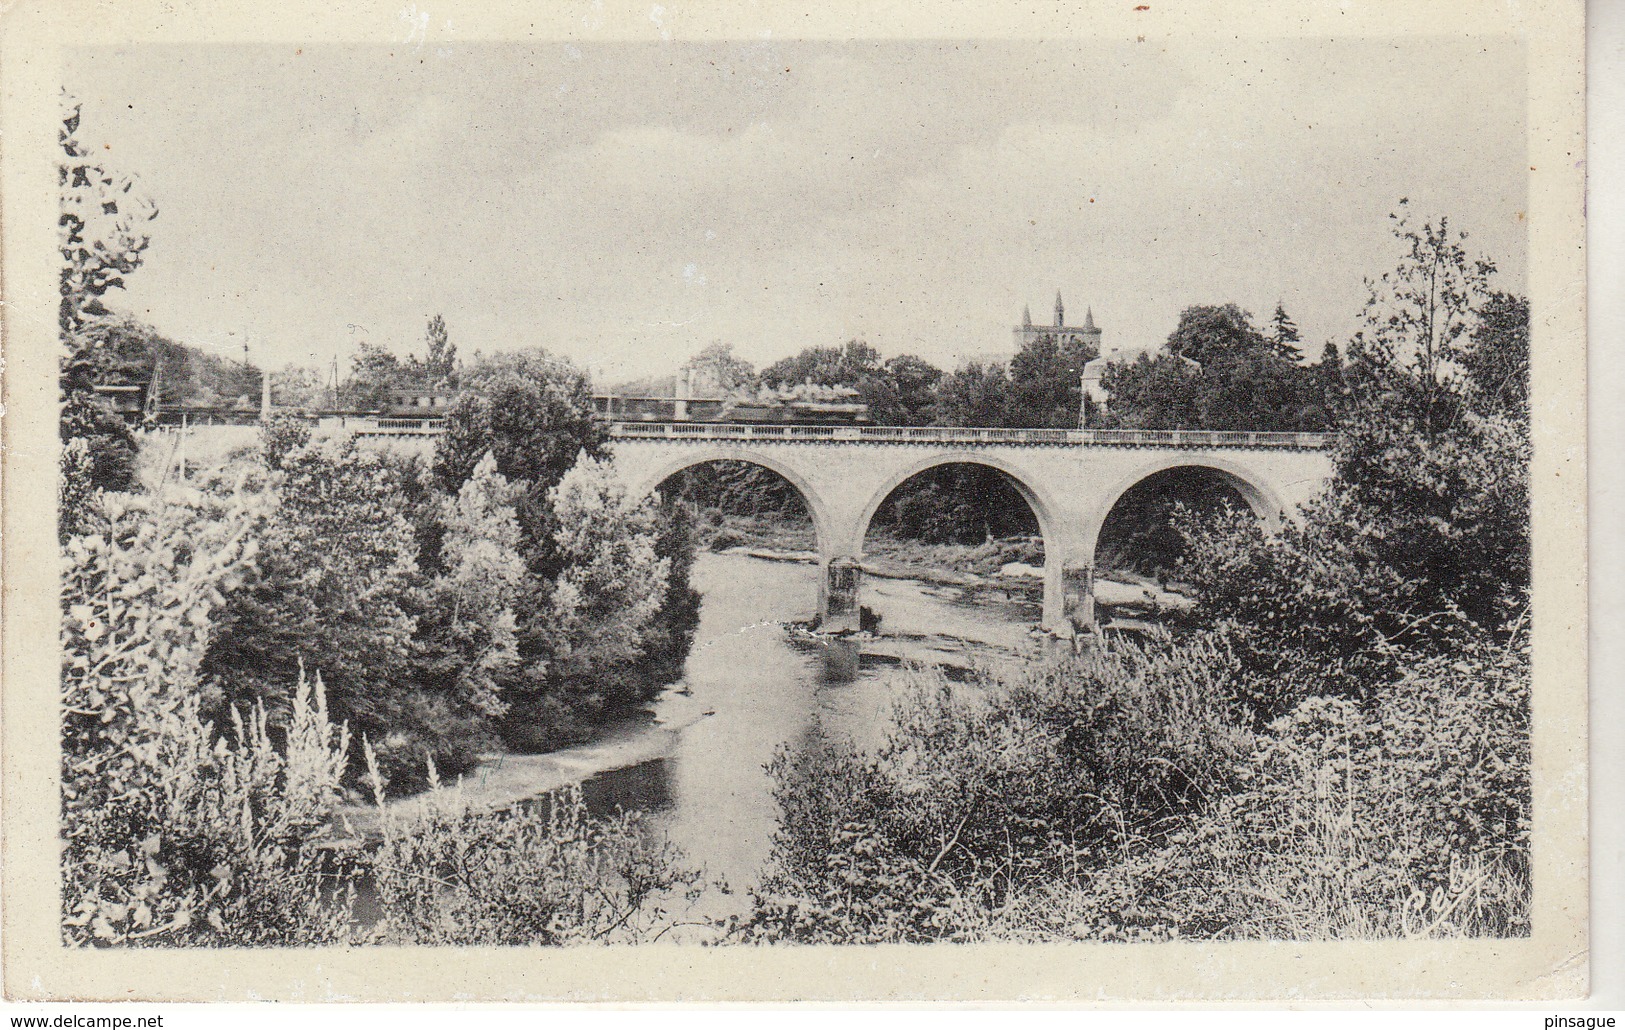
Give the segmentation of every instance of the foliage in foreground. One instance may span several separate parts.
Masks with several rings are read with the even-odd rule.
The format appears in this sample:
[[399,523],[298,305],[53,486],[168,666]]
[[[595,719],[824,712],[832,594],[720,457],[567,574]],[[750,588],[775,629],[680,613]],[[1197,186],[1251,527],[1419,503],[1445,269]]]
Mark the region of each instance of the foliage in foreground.
[[1312,696],[1257,732],[1247,703],[1233,694],[1237,661],[1211,638],[1198,638],[1153,656],[1137,650],[1054,660],[1038,669],[955,687],[919,674],[899,705],[896,728],[873,757],[825,742],[781,754],[773,770],[783,817],[771,875],[737,934],[747,941],[820,943],[1006,939],[1339,938],[1528,934],[1530,813],[1527,636],[1519,628],[1513,647],[1482,640],[1453,657],[1419,662],[1376,703]]
[[664,839],[651,837],[639,816],[590,817],[577,787],[510,811],[470,810],[457,787],[433,790],[403,815],[385,809],[382,840],[367,857],[382,916],[368,938],[386,944],[477,946],[635,943],[657,938],[675,919],[667,906],[691,898],[698,875],[683,869],[678,851]]
[[[470,813],[456,796],[436,798],[414,814],[385,813],[383,842],[358,846],[335,839],[334,813],[347,760],[350,730],[331,721],[323,680],[298,674],[282,720],[271,720],[264,704],[228,709],[229,731],[202,717],[200,671],[214,612],[233,582],[251,574],[258,557],[252,538],[266,515],[263,494],[217,484],[210,491],[173,488],[160,496],[103,495],[95,512],[100,531],[69,539],[63,581],[63,933],[66,944],[105,946],[284,946],[368,942],[461,944],[623,942],[659,934],[671,921],[664,905],[693,882],[670,847],[649,837],[635,818],[592,819],[576,794],[556,800],[548,812]],[[370,930],[354,925],[355,889],[369,869],[380,905],[380,922]],[[371,748],[366,754],[380,805],[385,784]]]
[[324,884],[318,855],[308,847],[335,798],[344,760],[345,732],[329,723],[322,684],[299,678],[289,716],[274,738],[263,705],[231,714],[231,733],[219,733],[201,717],[198,675],[213,612],[231,581],[244,575],[256,557],[251,534],[264,516],[255,495],[236,492],[179,491],[158,499],[104,495],[96,513],[99,531],[69,539],[63,582],[63,934],[68,943],[187,944],[315,944],[341,940],[348,918],[346,897]]

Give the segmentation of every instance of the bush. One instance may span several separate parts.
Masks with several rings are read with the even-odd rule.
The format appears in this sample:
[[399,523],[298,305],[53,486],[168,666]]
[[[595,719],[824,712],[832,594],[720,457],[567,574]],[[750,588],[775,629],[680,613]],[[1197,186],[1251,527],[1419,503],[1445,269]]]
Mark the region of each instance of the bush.
[[59,460],[58,509],[59,536],[64,541],[73,534],[85,531],[94,499],[101,492],[128,492],[136,482],[138,449],[133,434],[122,417],[95,400],[87,389],[69,392],[60,419],[60,437],[63,445]]
[[344,763],[346,736],[329,723],[322,686],[299,677],[281,739],[274,745],[263,707],[232,717],[232,734],[222,738],[199,715],[198,669],[208,638],[211,612],[255,558],[251,535],[263,516],[257,495],[176,490],[148,499],[105,494],[95,510],[100,531],[68,540],[63,585],[63,933],[67,944],[238,945],[325,943],[341,939],[348,921],[347,896],[325,886],[314,845],[332,802]]
[[[263,702],[274,724],[285,718],[302,661],[308,659],[324,678],[335,717],[376,738],[395,728],[391,719],[406,713],[388,706],[393,694],[410,685],[408,657],[415,628],[413,590],[419,585],[412,528],[404,517],[399,485],[393,471],[372,454],[346,441],[314,441],[282,451],[267,448],[275,507],[260,535],[262,550],[255,574],[220,606],[202,672],[220,692],[212,713],[221,718],[230,706],[249,707]],[[273,423],[268,442],[280,442]]]
[[1511,648],[1482,640],[1456,657],[1423,659],[1374,706],[1364,708],[1345,698],[1309,698],[1274,723],[1242,770],[1247,786],[1188,820],[1160,846],[1146,848],[1102,871],[1083,892],[1085,935],[1110,939],[1183,936],[1315,939],[1438,936],[1525,936],[1530,932],[1528,851],[1531,814],[1527,637],[1521,627]]
[[1200,641],[1168,655],[1133,648],[1037,664],[998,680],[985,674],[974,684],[955,686],[929,673],[913,672],[885,741],[872,758],[824,742],[779,756],[772,767],[782,818],[769,877],[743,933],[756,940],[874,940],[970,939],[993,929],[1032,896],[1078,877],[1140,839],[1159,839],[1169,823],[1227,789],[1235,765],[1251,749],[1251,733],[1240,726],[1226,692],[1233,659]]
[[[378,943],[465,946],[636,943],[657,939],[673,923],[667,906],[691,898],[698,875],[680,867],[680,854],[665,841],[652,839],[637,815],[595,819],[588,814],[577,787],[550,797],[544,811],[539,803],[507,811],[471,811],[457,789],[439,790],[435,790],[404,815],[385,809],[383,839],[369,859],[383,917],[371,935]],[[380,805],[382,783],[374,777]]]

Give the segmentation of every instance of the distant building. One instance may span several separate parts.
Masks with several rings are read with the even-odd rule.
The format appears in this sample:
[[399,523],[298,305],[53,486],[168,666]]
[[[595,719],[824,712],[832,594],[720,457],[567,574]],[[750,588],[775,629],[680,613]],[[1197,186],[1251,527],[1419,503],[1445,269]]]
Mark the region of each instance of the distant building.
[[128,421],[138,421],[144,413],[147,401],[148,382],[132,383],[98,384],[93,385],[94,394],[106,407],[123,416]]
[[461,390],[444,385],[424,383],[409,383],[396,385],[391,389],[386,410],[393,415],[413,417],[441,417],[459,395]]
[[1018,354],[1027,344],[1045,336],[1050,336],[1063,343],[1076,342],[1092,347],[1098,354],[1101,342],[1101,330],[1095,326],[1092,315],[1092,309],[1086,308],[1086,316],[1082,326],[1069,326],[1065,324],[1064,308],[1061,296],[1058,290],[1055,300],[1053,326],[1034,325],[1029,307],[1023,306],[1023,324],[1014,328],[1014,341]]

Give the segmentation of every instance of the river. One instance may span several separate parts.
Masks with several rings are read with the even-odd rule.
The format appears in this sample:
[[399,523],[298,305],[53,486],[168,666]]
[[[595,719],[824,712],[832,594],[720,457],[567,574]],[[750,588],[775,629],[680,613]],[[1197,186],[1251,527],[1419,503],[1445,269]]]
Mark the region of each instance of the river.
[[[646,734],[659,734],[666,746],[646,760],[596,775],[583,786],[589,805],[599,811],[621,806],[646,812],[691,861],[738,889],[755,883],[767,858],[777,814],[764,768],[781,745],[800,739],[818,722],[827,731],[870,746],[878,741],[899,671],[895,663],[866,658],[852,642],[795,639],[786,632],[785,623],[809,618],[817,589],[816,566],[769,561],[736,554],[705,554],[696,561],[692,581],[703,597],[700,622],[682,681],[655,702]],[[1039,615],[1035,606],[1005,599],[967,599],[959,589],[871,577],[865,584],[862,602],[880,613],[884,650],[923,660],[969,649],[985,659],[1035,648],[1028,631]]]
[[[765,767],[780,746],[800,740],[816,726],[867,747],[879,742],[900,676],[898,659],[992,664],[1034,653],[1040,645],[1030,632],[1040,616],[1038,603],[998,591],[974,592],[907,579],[866,578],[860,601],[881,615],[879,639],[865,643],[796,637],[786,625],[810,619],[817,594],[816,565],[762,559],[737,553],[701,553],[693,567],[692,582],[703,598],[699,624],[683,677],[635,717],[608,726],[590,743],[546,754],[492,756],[461,780],[462,801],[472,805],[516,805],[577,782],[590,809],[601,814],[620,809],[645,813],[651,832],[665,834],[710,881],[742,892],[758,883],[769,855],[778,815]],[[722,916],[731,905],[714,889],[702,907],[705,915]],[[369,813],[356,811],[363,826]]]

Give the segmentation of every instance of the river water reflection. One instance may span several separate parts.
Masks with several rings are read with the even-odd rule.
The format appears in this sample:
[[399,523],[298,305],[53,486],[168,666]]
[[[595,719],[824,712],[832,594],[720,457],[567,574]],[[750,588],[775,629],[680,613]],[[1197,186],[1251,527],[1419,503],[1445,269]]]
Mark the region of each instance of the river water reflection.
[[[764,767],[782,745],[804,739],[816,726],[866,747],[879,741],[899,676],[895,663],[862,656],[854,643],[795,639],[784,624],[809,618],[817,590],[816,566],[769,561],[738,554],[704,554],[695,563],[692,582],[704,597],[699,626],[683,680],[652,705],[652,718],[619,727],[591,749],[571,749],[583,761],[597,760],[603,770],[582,783],[587,803],[600,813],[620,808],[646,812],[695,865],[739,891],[756,884],[767,860],[778,814]],[[937,588],[914,581],[869,579],[861,600],[881,614],[885,651],[926,660],[970,649],[983,660],[1008,660],[1036,648],[1029,631],[1039,615],[1036,604],[999,595],[964,596],[959,588]]]

